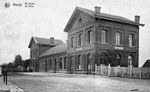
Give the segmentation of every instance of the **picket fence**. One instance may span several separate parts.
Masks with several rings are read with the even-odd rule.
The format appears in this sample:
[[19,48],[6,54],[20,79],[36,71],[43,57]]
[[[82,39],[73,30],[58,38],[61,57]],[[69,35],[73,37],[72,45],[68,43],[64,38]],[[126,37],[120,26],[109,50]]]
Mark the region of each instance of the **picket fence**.
[[148,68],[142,67],[113,67],[101,65],[99,66],[95,65],[95,74],[98,75],[104,76],[117,77],[133,78],[144,79],[150,79],[150,68],[146,67]]

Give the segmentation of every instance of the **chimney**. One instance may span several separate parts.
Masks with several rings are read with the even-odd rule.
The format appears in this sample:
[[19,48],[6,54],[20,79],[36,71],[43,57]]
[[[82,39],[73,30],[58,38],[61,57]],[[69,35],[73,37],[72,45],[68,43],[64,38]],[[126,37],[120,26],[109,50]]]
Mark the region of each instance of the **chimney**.
[[135,17],[135,21],[136,23],[140,23],[140,16],[136,15]]
[[54,44],[54,37],[51,37],[50,40],[50,44]]
[[100,13],[101,7],[95,6],[95,15],[99,15]]

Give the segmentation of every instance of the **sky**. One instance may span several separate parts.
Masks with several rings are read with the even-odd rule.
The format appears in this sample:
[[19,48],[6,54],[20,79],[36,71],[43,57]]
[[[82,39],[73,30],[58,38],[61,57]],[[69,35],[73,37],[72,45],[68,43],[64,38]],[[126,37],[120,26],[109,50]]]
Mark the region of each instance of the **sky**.
[[[49,38],[53,36],[57,39],[62,39],[65,43],[67,39],[67,35],[68,34],[63,31],[76,6],[82,7],[87,9],[94,10],[94,7],[97,6],[101,7],[101,12],[107,13],[110,14],[122,16],[132,20],[134,20],[134,16],[137,15],[141,16],[141,23],[145,24],[145,26],[144,27],[140,27],[140,38],[139,43],[140,41],[139,56],[139,66],[143,66],[141,65],[148,59],[150,59],[150,35],[149,37],[150,31],[149,32],[150,26],[150,7],[149,9],[150,4],[150,0],[1,0],[0,3],[0,64],[4,63],[13,62],[16,55],[20,54],[24,60],[30,58],[30,52],[28,47],[31,37],[34,36]],[[24,5],[25,1],[27,3],[34,3],[34,7],[25,7]],[[10,3],[10,7],[8,8],[4,7],[5,2],[9,2]],[[16,4],[19,3],[23,5],[21,6],[15,6],[12,4]]]

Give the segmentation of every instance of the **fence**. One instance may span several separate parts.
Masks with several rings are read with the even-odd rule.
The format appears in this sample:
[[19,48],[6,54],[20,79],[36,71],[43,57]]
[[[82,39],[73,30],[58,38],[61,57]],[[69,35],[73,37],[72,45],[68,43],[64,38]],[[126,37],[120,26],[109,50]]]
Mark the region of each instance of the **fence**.
[[113,67],[101,65],[99,66],[95,65],[95,74],[104,76],[119,77],[133,78],[146,79],[150,79],[150,68],[140,67]]

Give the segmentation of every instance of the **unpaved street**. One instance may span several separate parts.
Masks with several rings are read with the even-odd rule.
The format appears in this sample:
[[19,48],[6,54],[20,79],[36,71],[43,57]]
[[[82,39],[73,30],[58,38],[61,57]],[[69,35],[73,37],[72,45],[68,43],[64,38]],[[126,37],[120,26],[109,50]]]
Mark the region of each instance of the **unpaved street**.
[[26,73],[24,74],[22,76],[22,74],[10,76],[8,77],[11,82],[16,85],[23,89],[26,92],[150,92],[150,80],[146,80],[132,79],[122,78],[106,77],[94,75],[86,75],[64,74],[46,73]]

